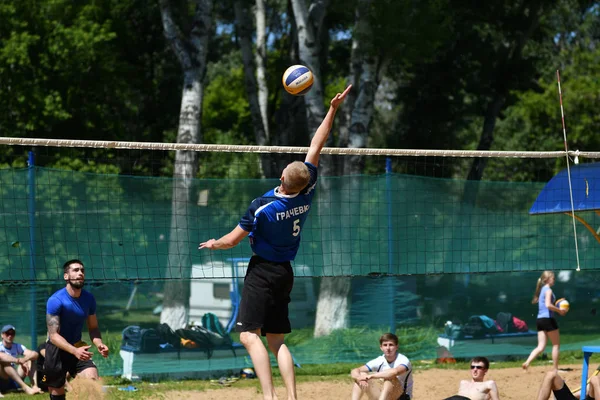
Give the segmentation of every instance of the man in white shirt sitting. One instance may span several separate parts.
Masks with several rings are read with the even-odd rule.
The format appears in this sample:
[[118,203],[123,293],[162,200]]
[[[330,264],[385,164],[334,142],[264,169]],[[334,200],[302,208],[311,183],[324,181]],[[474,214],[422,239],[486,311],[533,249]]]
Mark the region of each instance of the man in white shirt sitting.
[[[380,337],[380,349],[384,354],[351,371],[351,376],[354,380],[352,395],[352,400],[358,400],[366,393],[369,400],[410,400],[412,396],[413,386],[412,366],[407,357],[402,354],[398,353],[398,337],[392,333],[386,333]],[[376,380],[383,380],[383,386],[376,384]]]

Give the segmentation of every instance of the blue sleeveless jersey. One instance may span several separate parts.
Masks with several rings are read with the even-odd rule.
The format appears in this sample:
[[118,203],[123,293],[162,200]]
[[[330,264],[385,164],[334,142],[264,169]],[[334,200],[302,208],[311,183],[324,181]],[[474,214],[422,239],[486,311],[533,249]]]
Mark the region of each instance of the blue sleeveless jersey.
[[317,178],[317,167],[310,163],[306,162],[310,175],[309,185],[296,195],[286,195],[278,193],[278,188],[273,189],[253,201],[239,223],[240,227],[248,232],[252,249],[255,254],[269,261],[280,262],[290,261],[294,259],[299,247],[302,229],[310,210]]
[[[553,312],[547,308],[545,302],[546,292],[550,289],[549,285],[544,285],[541,290],[538,302],[538,313],[537,318],[553,318]],[[555,296],[553,292],[551,298],[551,303],[554,304],[555,300]]]
[[71,297],[65,287],[54,293],[48,300],[47,305],[47,314],[60,317],[60,328],[59,333],[69,344],[74,344],[81,340],[83,327],[89,315],[96,315],[96,302],[94,296],[90,293],[84,290],[81,291],[81,295],[77,298]]

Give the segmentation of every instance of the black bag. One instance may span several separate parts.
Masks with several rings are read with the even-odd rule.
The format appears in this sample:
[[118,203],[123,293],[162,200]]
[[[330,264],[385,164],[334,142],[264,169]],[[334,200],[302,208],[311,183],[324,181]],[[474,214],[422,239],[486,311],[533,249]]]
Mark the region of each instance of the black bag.
[[127,326],[122,333],[122,343],[121,348],[125,348],[130,351],[148,353],[155,353],[159,351],[162,340],[155,329],[143,329],[138,326]]
[[513,322],[513,317],[511,313],[505,312],[499,312],[497,315],[496,321],[498,325],[502,331],[502,333],[507,333],[516,332],[517,330]]
[[479,337],[486,335],[486,329],[484,325],[479,316],[471,316],[466,324],[464,325],[463,330],[464,334],[468,336]]
[[168,324],[164,323],[158,325],[156,329],[158,334],[161,339],[161,343],[167,343],[171,344],[174,348],[181,349],[181,337],[174,332]]

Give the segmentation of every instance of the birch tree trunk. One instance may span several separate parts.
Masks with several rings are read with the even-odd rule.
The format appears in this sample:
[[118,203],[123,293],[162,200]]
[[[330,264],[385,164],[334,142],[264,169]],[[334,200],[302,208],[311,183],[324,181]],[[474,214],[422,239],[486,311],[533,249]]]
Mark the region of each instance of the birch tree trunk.
[[[297,31],[299,57],[300,63],[308,67],[313,72],[314,78],[313,88],[304,96],[309,134],[311,138],[314,134],[321,123],[325,115],[325,110],[323,104],[323,83],[321,77],[321,72],[320,57],[321,51],[320,32],[323,27],[323,21],[326,14],[326,9],[330,0],[316,0],[307,8],[305,0],[291,0]],[[321,168],[320,174],[327,175],[330,168],[325,163]],[[332,142],[331,135],[326,146],[330,146]]]
[[265,0],[256,0],[256,9],[255,13],[256,25],[256,51],[255,55],[256,69],[256,78],[258,86],[258,98],[260,110],[266,137],[268,143],[270,138],[268,118],[268,89],[266,77],[266,62],[267,58],[266,45],[266,21]]
[[[169,280],[165,283],[163,306],[160,319],[160,323],[166,323],[174,330],[185,327],[188,321],[190,290],[191,265],[190,250],[197,248],[189,236],[188,224],[193,204],[190,200],[192,182],[198,168],[197,153],[189,151],[176,151],[172,195],[172,212],[169,242],[168,264],[166,274]],[[211,26],[212,0],[194,0],[195,11],[189,36],[185,37],[174,20],[170,0],[159,0],[165,37],[180,63],[183,71],[183,80],[182,97],[177,138],[177,143],[200,143],[202,139],[200,126],[203,95],[203,80],[206,70],[206,61],[208,50],[208,42]]]
[[[248,98],[251,117],[255,135],[256,144],[261,145],[265,145],[269,144],[267,133],[265,127],[258,94],[258,84],[255,71],[254,60],[252,45],[252,34],[253,30],[252,21],[250,17],[250,10],[244,4],[244,0],[234,0],[234,11],[235,15],[238,39],[241,50],[244,67],[244,81]],[[269,154],[260,153],[261,164],[260,167],[262,177],[273,178]]]

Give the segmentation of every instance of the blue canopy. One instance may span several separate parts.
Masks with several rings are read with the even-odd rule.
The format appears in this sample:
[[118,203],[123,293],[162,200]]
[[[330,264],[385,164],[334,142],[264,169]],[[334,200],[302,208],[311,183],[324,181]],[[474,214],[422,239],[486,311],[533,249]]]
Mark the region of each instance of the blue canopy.
[[[571,182],[573,194],[573,203],[575,211],[587,211],[600,210],[600,163],[587,163],[571,166]],[[548,182],[542,190],[533,204],[529,212],[530,214],[571,213],[571,205],[567,169],[563,169]]]

